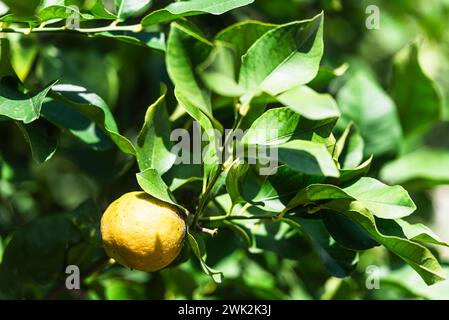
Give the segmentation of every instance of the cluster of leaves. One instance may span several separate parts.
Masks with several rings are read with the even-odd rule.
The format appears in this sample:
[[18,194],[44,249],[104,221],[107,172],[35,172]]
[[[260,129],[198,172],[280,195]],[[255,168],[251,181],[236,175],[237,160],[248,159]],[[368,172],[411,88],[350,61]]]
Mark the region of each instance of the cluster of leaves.
[[[173,111],[170,91],[162,85],[160,98],[149,107],[140,133],[129,136],[120,133],[114,116],[104,99],[82,87],[53,81],[37,90],[29,92],[11,66],[9,41],[1,38],[0,85],[0,115],[17,124],[31,148],[33,159],[46,163],[55,153],[58,145],[55,128],[63,129],[97,152],[115,147],[129,157],[125,170],[136,160],[138,167],[137,182],[144,191],[162,200],[176,205],[189,216],[190,226],[185,253],[196,255],[204,272],[220,283],[222,275],[218,266],[209,267],[204,236],[199,231],[203,227],[227,230],[242,240],[245,248],[254,254],[272,251],[286,258],[300,260],[299,253],[314,251],[328,273],[339,278],[351,276],[357,267],[360,252],[382,245],[412,267],[428,285],[444,280],[444,273],[428,245],[449,246],[422,224],[411,224],[404,219],[415,211],[416,205],[401,186],[389,186],[367,175],[374,156],[381,156],[399,148],[402,156],[382,168],[381,179],[391,184],[414,183],[423,178],[438,183],[445,178],[430,165],[426,167],[415,165],[430,157],[438,164],[447,154],[424,149],[413,153],[411,147],[442,115],[443,108],[439,91],[419,65],[416,43],[407,47],[396,56],[391,99],[378,84],[375,75],[367,68],[341,75],[341,69],[322,68],[324,23],[323,13],[309,19],[280,25],[247,21],[229,26],[212,37],[205,36],[194,24],[183,17],[205,13],[220,14],[252,2],[241,0],[196,0],[175,2],[144,15],[152,5],[152,1],[135,2],[122,0],[107,10],[102,1],[31,1],[3,1],[12,11],[1,19],[11,31],[24,31],[16,25],[25,23],[31,32],[55,24],[54,31],[65,32],[62,20],[71,16],[75,4],[84,23],[112,20],[113,24],[107,27],[78,28],[72,31],[100,37],[113,37],[118,40],[163,51],[178,107]],[[15,234],[6,247],[0,267],[2,287],[14,288],[10,283],[22,281],[25,289],[31,280],[43,283],[58,279],[61,265],[102,263],[102,252],[99,246],[98,222],[99,210],[90,202],[86,202],[71,215],[58,215],[37,222]],[[248,159],[221,159],[223,150],[213,134],[208,135],[208,157],[218,160],[202,165],[176,165],[169,136],[172,128],[191,127],[191,119],[196,120],[205,132],[217,131],[223,133],[225,127],[247,130],[242,140],[230,143],[231,148],[276,148],[280,163],[273,175],[260,175],[260,170],[271,155],[259,156],[256,164],[248,164]],[[43,268],[27,268],[28,252],[17,253],[24,247],[28,248],[31,255],[37,252]],[[138,19],[138,25],[119,25],[126,19]],[[324,91],[333,86],[338,87],[336,98]],[[174,21],[166,33],[159,24]],[[58,230],[58,236],[45,237],[49,230]],[[36,234],[42,235],[41,242],[33,243]],[[219,239],[206,239],[209,246]],[[184,261],[184,253],[174,265]],[[41,259],[45,252],[51,259]],[[293,238],[297,246],[290,246]],[[422,114],[417,121],[416,112]]]

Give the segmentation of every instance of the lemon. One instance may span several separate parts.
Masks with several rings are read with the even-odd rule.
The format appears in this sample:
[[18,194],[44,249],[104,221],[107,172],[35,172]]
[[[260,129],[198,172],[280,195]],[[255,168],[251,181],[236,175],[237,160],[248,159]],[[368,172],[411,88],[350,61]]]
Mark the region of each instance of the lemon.
[[101,230],[103,245],[108,256],[114,259],[119,263],[130,268],[147,272],[151,272],[164,268],[174,260],[181,251],[186,231],[186,224],[179,214],[176,207],[161,201],[143,192],[131,192],[125,194],[111,204],[104,213],[101,220]]

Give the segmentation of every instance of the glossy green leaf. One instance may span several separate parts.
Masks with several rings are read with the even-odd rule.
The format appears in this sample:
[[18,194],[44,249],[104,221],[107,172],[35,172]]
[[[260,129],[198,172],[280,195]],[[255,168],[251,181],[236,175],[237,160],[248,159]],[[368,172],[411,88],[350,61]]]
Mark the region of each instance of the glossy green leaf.
[[135,16],[142,14],[150,8],[154,0],[115,0],[115,6],[117,19],[124,20],[130,17]]
[[300,206],[306,205],[312,202],[327,200],[346,200],[348,201],[357,200],[359,204],[364,206],[376,216],[381,218],[390,219],[402,218],[409,215],[415,211],[416,207],[407,192],[400,186],[388,186],[372,178],[364,177],[345,188],[341,188],[333,185],[317,184],[311,185],[298,193],[289,203],[287,208],[294,208]]
[[176,155],[170,152],[173,144],[170,139],[171,128],[165,102],[165,97],[167,89],[164,85],[161,89],[163,94],[148,109],[145,116],[144,124],[137,139],[136,152],[136,156],[140,171],[144,171],[149,168],[154,169],[162,175],[169,170],[176,160]]
[[319,121],[312,121],[300,116],[301,115],[287,108],[283,107],[268,110],[255,120],[242,139],[242,143],[247,144],[272,145],[281,144],[293,139],[300,139],[324,143],[330,136],[336,120],[334,119],[327,119]]
[[241,180],[246,174],[250,166],[246,163],[234,162],[230,168],[226,178],[226,188],[227,192],[231,198],[233,204],[243,203],[247,201],[243,197],[240,192],[240,184]]
[[289,90],[276,97],[277,100],[299,114],[311,120],[319,120],[340,117],[340,112],[334,99],[331,95],[318,93],[306,86],[301,86]]
[[449,247],[448,243],[441,240],[439,236],[434,233],[431,229],[422,224],[411,224],[404,220],[400,219],[395,219],[394,223],[398,224],[402,230],[404,234],[408,239],[419,242],[432,244]]
[[352,121],[356,124],[365,143],[366,148],[365,153],[370,154],[379,155],[388,152],[396,152],[401,140],[401,129],[395,105],[393,101],[382,89],[371,76],[361,72],[357,72],[339,91],[337,97],[338,104],[342,113],[342,126]]
[[0,79],[0,114],[15,120],[21,121],[26,124],[34,121],[39,118],[42,104],[50,89],[56,84],[54,82],[48,85],[40,91],[25,93],[19,89],[20,84],[18,84],[17,79],[9,76]]
[[276,95],[297,86],[310,82],[317,74],[320,62],[323,52],[323,41],[322,37],[323,27],[323,15],[321,14],[309,20],[294,22],[280,26],[266,33],[254,43],[243,57],[239,80],[240,85],[244,86],[248,92],[244,99],[246,101],[250,100],[261,91]]
[[244,163],[232,166],[230,171],[226,183],[227,190],[234,204],[241,203],[249,203],[266,211],[273,212],[279,212],[284,209],[289,200],[293,198],[297,191],[312,183],[317,183],[320,178],[307,176],[292,169],[285,165],[279,167],[269,175],[261,175],[256,167],[249,167]]
[[177,92],[181,94],[193,104],[196,108],[200,108],[203,113],[212,118],[212,113],[210,95],[203,87],[197,78],[195,72],[195,68],[200,64],[205,61],[212,49],[212,44],[193,31],[173,22],[167,44],[167,54],[166,56],[168,73],[176,88]]
[[175,205],[179,207],[174,197],[165,183],[158,172],[154,169],[151,168],[137,174],[136,175],[138,184],[145,192],[158,199],[171,204]]
[[128,154],[135,155],[135,149],[131,142],[125,137],[119,133],[117,125],[113,116],[108,106],[104,100],[96,94],[88,92],[86,89],[78,86],[68,85],[58,85],[53,88],[54,92],[52,96],[54,99],[66,104],[91,120],[103,130],[104,130],[121,151]]
[[210,14],[219,15],[231,10],[253,3],[255,0],[188,0],[190,1],[176,2],[172,3],[163,9],[154,11],[147,15],[141,22],[142,26],[147,26],[171,21],[183,17],[205,14]]
[[354,168],[348,169],[341,169],[339,170],[340,174],[340,176],[338,180],[340,184],[342,184],[352,180],[358,179],[368,174],[373,160],[373,156],[372,156],[358,166]]
[[77,17],[81,21],[90,20],[94,19],[94,16],[89,14],[80,12],[79,8],[75,6],[61,5],[52,5],[43,8],[38,11],[36,15],[39,23],[49,22],[50,21],[60,19],[65,19],[73,17]]
[[241,58],[256,41],[266,33],[271,30],[278,26],[274,24],[262,23],[263,22],[248,20],[250,21],[245,21],[232,25],[218,33],[215,37],[216,41],[224,42],[228,44],[232,47],[235,52],[236,59],[238,63],[237,68],[240,70]]
[[311,175],[334,177],[338,177],[339,173],[337,168],[331,155],[326,148],[326,146],[322,144],[309,141],[299,140],[292,140],[278,146],[278,153],[279,161],[300,172]]
[[355,199],[362,203],[374,214],[378,217],[382,218],[391,219],[406,217],[415,211],[416,207],[406,190],[400,186],[388,186],[375,179],[365,177],[367,178],[362,178],[355,183],[343,189],[347,193]]

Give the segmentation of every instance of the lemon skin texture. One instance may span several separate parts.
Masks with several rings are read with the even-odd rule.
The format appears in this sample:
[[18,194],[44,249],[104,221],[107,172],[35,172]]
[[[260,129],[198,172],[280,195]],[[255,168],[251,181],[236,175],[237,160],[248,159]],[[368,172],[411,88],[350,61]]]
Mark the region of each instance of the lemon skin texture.
[[108,256],[125,266],[134,269],[147,272],[157,271],[169,265],[178,255],[182,248],[186,232],[186,225],[175,206],[163,202],[143,192],[131,192],[125,194],[109,205],[101,219],[101,230],[103,245]]

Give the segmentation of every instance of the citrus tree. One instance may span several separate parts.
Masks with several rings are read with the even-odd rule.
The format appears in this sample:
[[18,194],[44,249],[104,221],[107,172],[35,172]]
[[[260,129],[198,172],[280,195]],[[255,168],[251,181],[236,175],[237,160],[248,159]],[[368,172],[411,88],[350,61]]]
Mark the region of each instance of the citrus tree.
[[[358,292],[370,289],[365,279],[367,270],[384,270],[382,264],[409,265],[427,286],[445,280],[445,272],[437,260],[435,246],[449,246],[426,226],[408,218],[417,208],[409,193],[400,184],[410,186],[445,183],[436,171],[421,169],[419,162],[447,160],[447,155],[436,149],[414,150],[444,112],[441,88],[423,71],[418,58],[419,44],[415,42],[397,49],[390,88],[382,88],[373,69],[352,56],[324,65],[327,14],[320,11],[275,23],[257,21],[258,12],[266,10],[266,3],[249,0],[131,1],[3,1],[5,14],[0,19],[0,128],[2,135],[0,155],[0,237],[0,298],[158,298],[235,297],[286,298],[338,297],[339,289],[345,298],[364,296]],[[81,290],[69,290],[66,284],[72,265],[80,271]],[[323,1],[323,8],[335,13],[330,1]],[[287,8],[294,2],[284,1]]]

